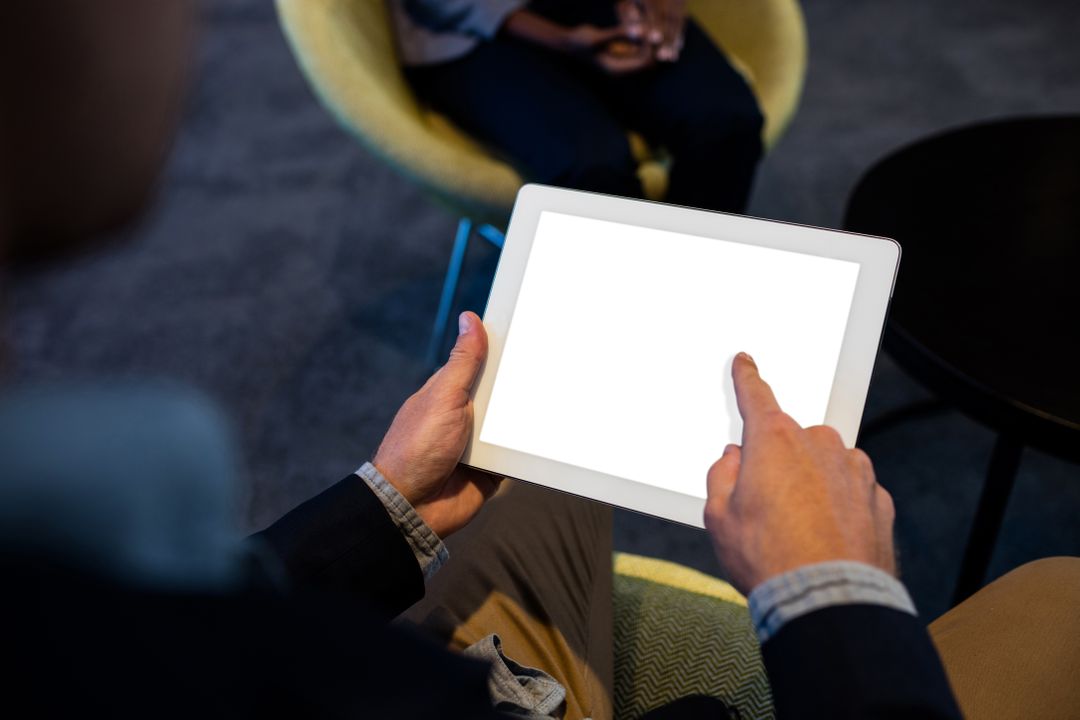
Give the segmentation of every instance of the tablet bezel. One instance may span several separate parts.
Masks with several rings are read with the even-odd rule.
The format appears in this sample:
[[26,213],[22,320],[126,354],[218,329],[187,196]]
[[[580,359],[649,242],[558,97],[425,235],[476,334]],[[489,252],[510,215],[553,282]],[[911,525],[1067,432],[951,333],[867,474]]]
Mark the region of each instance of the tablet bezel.
[[703,528],[703,499],[479,441],[479,437],[541,214],[548,211],[860,263],[860,268],[824,422],[838,430],[846,446],[854,448],[900,260],[900,244],[890,239],[592,193],[528,184],[518,192],[484,317],[489,343],[488,357],[473,392],[475,426],[461,462],[474,467],[696,527]]

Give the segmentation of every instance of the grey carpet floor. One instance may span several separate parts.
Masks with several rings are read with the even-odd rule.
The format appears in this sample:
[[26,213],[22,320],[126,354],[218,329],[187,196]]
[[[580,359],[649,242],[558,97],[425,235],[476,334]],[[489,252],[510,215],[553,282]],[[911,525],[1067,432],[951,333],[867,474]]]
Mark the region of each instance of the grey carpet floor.
[[[187,116],[157,204],[128,241],[61,268],[15,278],[10,307],[17,378],[33,381],[74,376],[168,377],[190,383],[216,399],[231,414],[245,461],[242,524],[255,529],[349,472],[370,455],[399,404],[426,376],[422,359],[456,220],[351,140],[317,104],[295,65],[267,0],[215,0],[208,4]],[[790,130],[762,165],[751,214],[833,227],[841,222],[845,199],[861,173],[884,153],[933,131],[976,120],[1012,115],[1080,110],[1080,56],[1075,41],[1080,12],[1074,0],[968,0],[946,3],[935,0],[814,0],[805,4],[812,56],[802,106]],[[956,412],[895,428],[865,444],[898,508],[897,530],[905,578],[925,616],[934,617],[946,606],[993,440],[992,432]],[[1080,554],[1080,467],[1028,450],[991,569],[995,576],[1030,559],[1056,554]],[[615,546],[719,572],[703,533],[642,516],[617,513]],[[885,356],[876,371],[867,418],[928,395]],[[482,306],[497,255],[478,242],[467,258],[462,306]]]

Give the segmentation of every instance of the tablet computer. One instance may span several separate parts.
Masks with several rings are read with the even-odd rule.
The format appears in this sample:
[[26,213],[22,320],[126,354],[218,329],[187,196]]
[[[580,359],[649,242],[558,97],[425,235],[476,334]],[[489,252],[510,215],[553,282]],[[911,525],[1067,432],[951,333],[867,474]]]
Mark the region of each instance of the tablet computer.
[[826,424],[837,429],[848,447],[854,446],[898,266],[900,246],[888,239],[543,186],[525,185],[517,197],[484,318],[489,338],[489,355],[474,390],[474,429],[462,462],[477,468],[702,528],[707,471],[729,442],[740,443],[742,424],[735,401],[730,365],[737,351],[750,353],[784,410],[803,426]]

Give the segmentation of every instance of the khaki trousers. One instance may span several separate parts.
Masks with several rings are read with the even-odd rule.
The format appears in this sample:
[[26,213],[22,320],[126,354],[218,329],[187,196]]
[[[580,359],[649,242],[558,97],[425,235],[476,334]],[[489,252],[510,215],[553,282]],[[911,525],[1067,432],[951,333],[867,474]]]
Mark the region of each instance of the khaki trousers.
[[446,540],[451,558],[428,585],[426,597],[403,615],[440,641],[459,650],[494,632],[500,636],[505,654],[521,664],[542,669],[556,678],[567,690],[566,718],[610,719],[612,715],[613,660],[612,583],[612,508],[524,482],[508,481],[465,529]]
[[933,622],[928,629],[939,652],[962,711],[970,720],[1024,718],[1037,718],[1043,720],[1080,718],[1080,557],[1054,557],[1028,563],[1003,576]]
[[[402,616],[442,642],[460,650],[493,632],[499,634],[506,654],[516,661],[549,672],[567,688],[567,719],[611,719],[614,677],[612,635],[612,513],[610,507],[528,484],[508,481],[468,527],[447,540],[451,559],[428,586],[426,597]],[[1004,576],[931,624],[929,628],[964,714],[973,720],[1019,718],[1080,718],[1080,558],[1053,558],[1029,563]]]

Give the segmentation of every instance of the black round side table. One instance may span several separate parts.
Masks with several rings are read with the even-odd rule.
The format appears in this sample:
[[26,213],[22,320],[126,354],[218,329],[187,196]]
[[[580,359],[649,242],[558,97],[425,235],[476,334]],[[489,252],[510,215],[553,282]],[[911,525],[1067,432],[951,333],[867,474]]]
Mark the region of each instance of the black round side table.
[[997,431],[998,435],[963,559],[953,601],[962,601],[983,583],[1024,447],[1033,446],[1072,461],[1080,461],[1080,116],[1009,119],[960,128],[911,144],[880,161],[861,178],[848,203],[845,227],[853,231],[896,238],[902,245],[902,259],[885,337],[885,350],[905,369],[947,403]]

